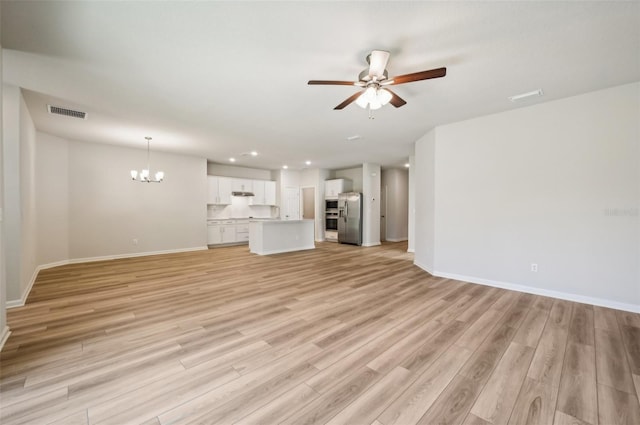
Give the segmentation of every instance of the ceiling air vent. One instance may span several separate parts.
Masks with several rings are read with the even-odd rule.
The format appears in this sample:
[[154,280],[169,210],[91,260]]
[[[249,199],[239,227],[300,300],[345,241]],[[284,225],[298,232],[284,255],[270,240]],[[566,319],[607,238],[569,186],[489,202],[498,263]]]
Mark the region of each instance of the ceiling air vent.
[[66,116],[75,118],[84,119],[88,117],[86,112],[77,111],[56,106],[51,105],[47,105],[48,111],[50,114],[54,114]]

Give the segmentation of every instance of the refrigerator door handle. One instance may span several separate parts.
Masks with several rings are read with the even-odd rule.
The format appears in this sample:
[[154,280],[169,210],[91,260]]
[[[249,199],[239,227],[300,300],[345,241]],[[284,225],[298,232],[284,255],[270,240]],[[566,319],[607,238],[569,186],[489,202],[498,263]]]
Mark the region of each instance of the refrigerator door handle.
[[348,203],[349,202],[345,203],[345,222],[348,216]]

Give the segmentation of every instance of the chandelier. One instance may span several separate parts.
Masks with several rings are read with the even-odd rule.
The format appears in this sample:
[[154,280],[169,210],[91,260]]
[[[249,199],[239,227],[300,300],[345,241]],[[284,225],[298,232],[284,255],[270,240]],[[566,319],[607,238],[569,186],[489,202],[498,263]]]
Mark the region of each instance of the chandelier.
[[155,174],[153,180],[150,176],[150,142],[152,138],[147,136],[145,138],[147,142],[147,168],[143,169],[139,172],[136,170],[131,170],[130,174],[132,179],[133,180],[141,182],[149,183],[153,182],[158,183],[162,182],[164,178],[164,171],[157,171]]

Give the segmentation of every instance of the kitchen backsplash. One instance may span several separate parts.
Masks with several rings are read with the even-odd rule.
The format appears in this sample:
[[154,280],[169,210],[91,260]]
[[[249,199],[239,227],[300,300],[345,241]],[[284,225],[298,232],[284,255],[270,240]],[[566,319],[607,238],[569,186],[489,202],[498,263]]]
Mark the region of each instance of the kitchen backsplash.
[[278,208],[270,206],[255,206],[249,205],[249,197],[240,197],[232,196],[232,205],[208,205],[207,218],[214,219],[241,218],[247,218],[251,217],[256,218],[275,218],[278,214]]

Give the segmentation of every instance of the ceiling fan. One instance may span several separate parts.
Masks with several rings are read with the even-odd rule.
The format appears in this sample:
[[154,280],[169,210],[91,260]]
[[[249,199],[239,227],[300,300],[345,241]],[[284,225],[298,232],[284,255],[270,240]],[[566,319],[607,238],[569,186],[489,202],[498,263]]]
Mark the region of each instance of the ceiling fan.
[[446,67],[412,73],[389,78],[386,68],[390,53],[386,51],[378,50],[374,50],[365,58],[369,64],[369,68],[360,73],[357,81],[309,80],[308,85],[351,85],[364,88],[365,89],[351,96],[334,108],[336,110],[340,110],[355,101],[359,106],[373,110],[378,109],[389,102],[396,108],[406,105],[406,101],[401,98],[387,87],[389,86],[435,78],[445,77],[446,73]]

